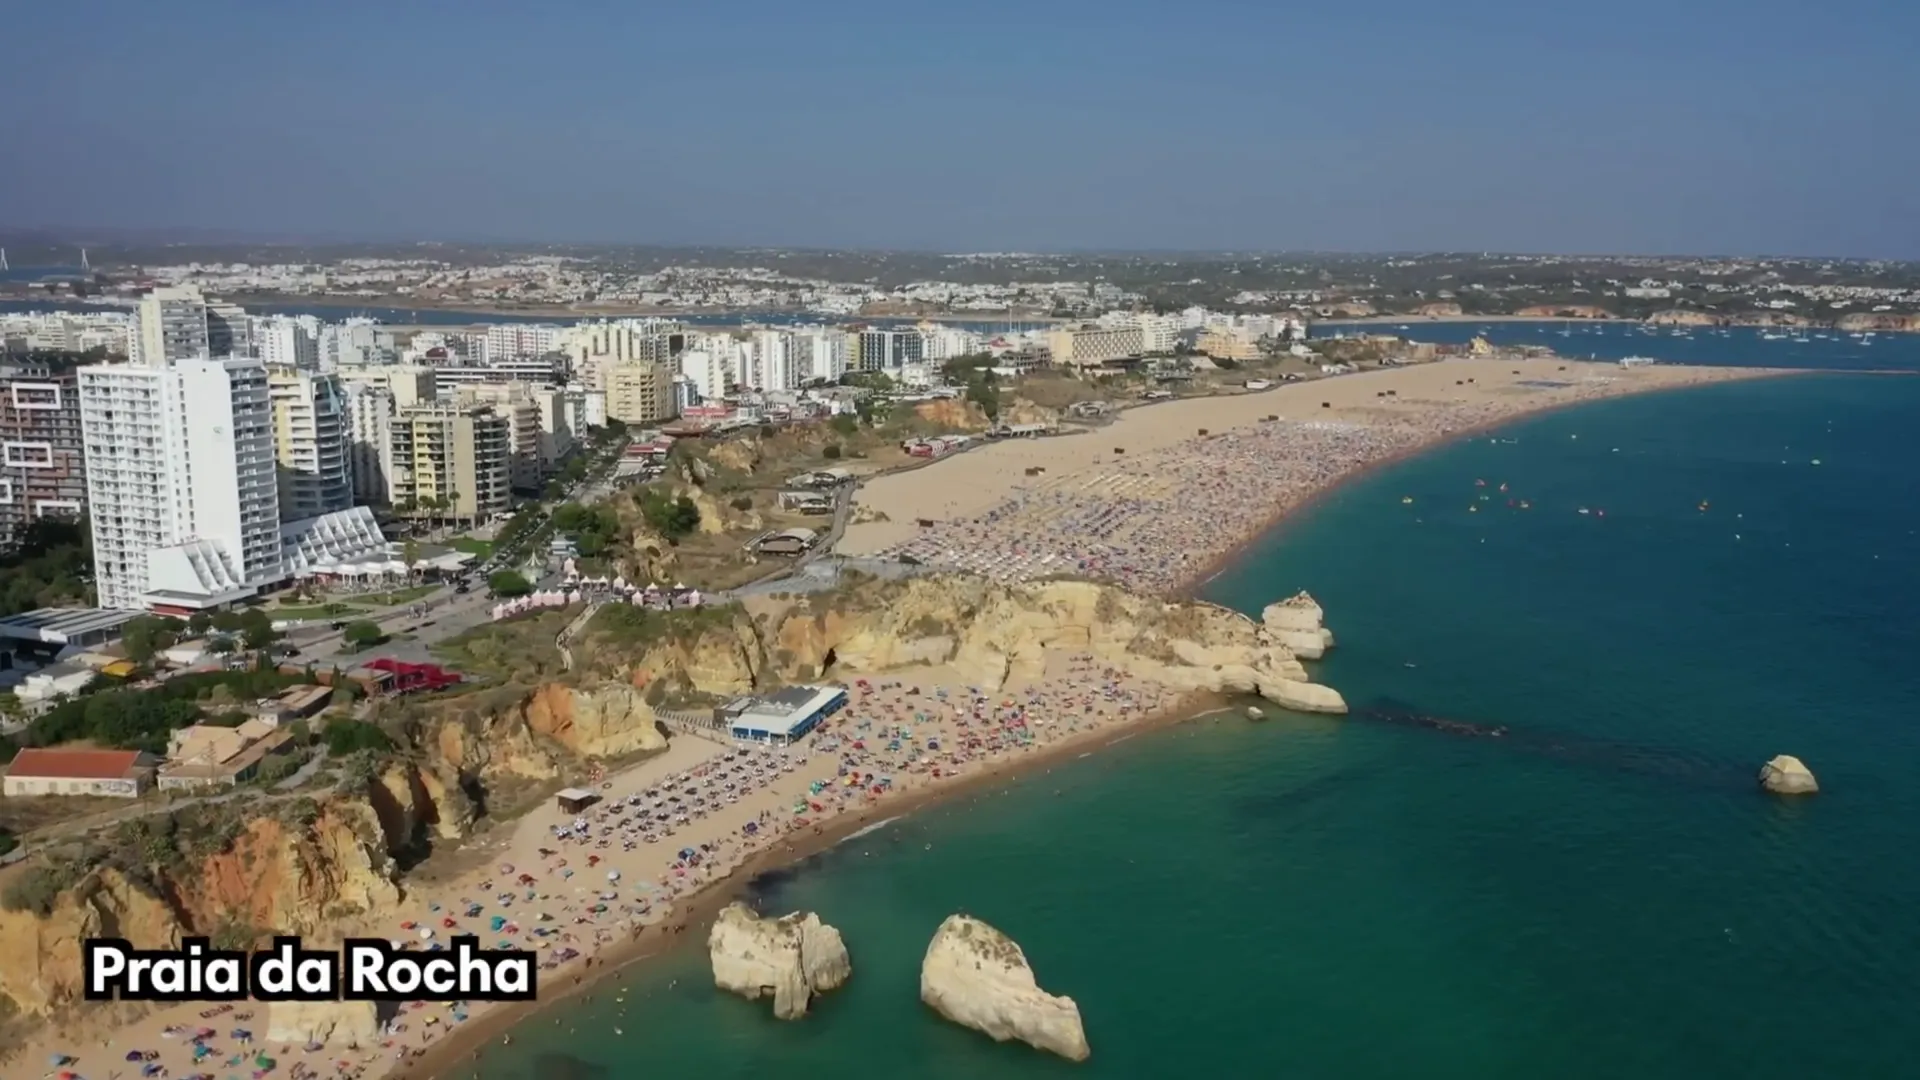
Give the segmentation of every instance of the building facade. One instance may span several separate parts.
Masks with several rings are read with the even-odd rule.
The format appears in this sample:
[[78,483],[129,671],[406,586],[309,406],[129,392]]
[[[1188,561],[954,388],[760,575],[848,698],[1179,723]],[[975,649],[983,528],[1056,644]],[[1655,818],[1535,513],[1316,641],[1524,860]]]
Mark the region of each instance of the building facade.
[[1065,366],[1094,366],[1138,356],[1145,350],[1143,332],[1137,325],[1108,327],[1092,326],[1053,329],[1048,335],[1048,343],[1054,364]]
[[153,366],[163,366],[170,361],[213,355],[210,350],[206,299],[196,286],[155,288],[141,298],[132,335],[130,357],[133,362]]
[[[678,414],[673,387],[673,371],[667,365],[647,362],[613,365],[603,370],[607,418],[634,426],[668,421]],[[705,360],[707,353],[687,354],[685,358],[699,357]]]
[[362,504],[385,505],[390,501],[390,481],[392,470],[392,422],[397,410],[394,395],[386,385],[370,382],[348,382],[345,387],[347,409],[348,451],[355,501]]
[[43,364],[0,365],[0,547],[12,543],[28,523],[47,517],[70,519],[84,515],[86,505],[86,474],[76,374],[72,368],[59,369]]
[[351,423],[345,394],[337,377],[287,366],[269,367],[269,386],[276,454],[281,518],[287,520],[315,517],[354,506],[353,465],[349,449]]
[[200,609],[236,600],[281,579],[279,502],[271,404],[266,370],[257,360],[199,357],[157,366],[128,364],[83,366],[77,373],[98,601],[100,607]]
[[508,510],[510,503],[512,429],[510,421],[485,404],[459,405],[424,404],[398,410],[391,424],[392,447],[391,502],[415,515],[477,520]]

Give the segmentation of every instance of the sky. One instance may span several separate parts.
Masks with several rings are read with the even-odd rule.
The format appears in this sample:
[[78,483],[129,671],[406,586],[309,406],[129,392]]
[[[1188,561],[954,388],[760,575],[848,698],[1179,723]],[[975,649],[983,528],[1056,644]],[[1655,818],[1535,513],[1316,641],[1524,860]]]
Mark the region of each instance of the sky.
[[1606,4],[1500,0],[1361,0],[1309,6],[1284,0],[892,0],[695,0],[458,0],[167,0],[20,1],[0,8],[0,227],[184,228],[361,239],[679,244],[981,251],[1467,251],[1920,257],[1920,1],[1903,0],[1614,0]]

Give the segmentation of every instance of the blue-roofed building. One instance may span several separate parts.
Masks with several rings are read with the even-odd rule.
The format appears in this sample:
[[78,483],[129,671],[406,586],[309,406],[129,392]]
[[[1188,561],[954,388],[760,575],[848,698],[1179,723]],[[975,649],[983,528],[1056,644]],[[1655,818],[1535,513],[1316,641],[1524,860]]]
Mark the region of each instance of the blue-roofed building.
[[799,685],[738,699],[716,710],[716,721],[735,740],[785,746],[797,742],[846,705],[849,699],[847,690],[840,686]]

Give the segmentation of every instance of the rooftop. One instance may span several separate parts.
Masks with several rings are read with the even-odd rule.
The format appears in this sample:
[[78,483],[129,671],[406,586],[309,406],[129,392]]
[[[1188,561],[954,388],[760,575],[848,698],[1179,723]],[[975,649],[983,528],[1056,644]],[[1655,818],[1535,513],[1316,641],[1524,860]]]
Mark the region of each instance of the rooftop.
[[53,644],[70,644],[77,638],[116,631],[139,613],[134,611],[94,608],[45,608],[0,619],[0,637],[41,641]]
[[6,770],[7,776],[60,779],[125,779],[137,769],[152,765],[149,756],[139,751],[123,750],[74,750],[29,748],[20,750]]

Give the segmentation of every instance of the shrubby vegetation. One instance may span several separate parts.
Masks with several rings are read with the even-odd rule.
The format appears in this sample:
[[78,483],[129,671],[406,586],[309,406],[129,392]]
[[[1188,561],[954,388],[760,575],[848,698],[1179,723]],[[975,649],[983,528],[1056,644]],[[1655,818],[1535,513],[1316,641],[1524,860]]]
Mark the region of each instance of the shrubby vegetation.
[[698,528],[701,519],[699,510],[690,497],[683,495],[675,496],[655,488],[641,490],[637,498],[643,517],[649,527],[670,540],[677,540],[690,534]]
[[565,503],[554,510],[552,520],[555,530],[572,538],[581,556],[592,557],[602,554],[621,537],[623,530],[618,513],[611,505],[603,504],[588,506],[577,503]]
[[85,739],[107,746],[164,753],[172,731],[202,719],[206,712],[202,705],[221,706],[273,696],[291,686],[300,684],[305,678],[267,669],[182,674],[149,689],[102,689],[62,703],[35,720],[20,737],[26,746],[41,747]]
[[40,518],[24,527],[7,558],[0,565],[0,617],[45,607],[91,603],[91,565],[90,530],[84,521],[74,522]]
[[321,739],[332,756],[343,757],[363,750],[382,751],[392,749],[394,744],[391,738],[376,724],[359,719],[342,717],[330,720],[325,726],[321,734]]

